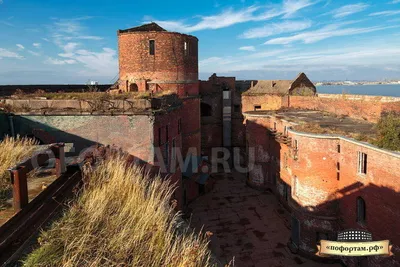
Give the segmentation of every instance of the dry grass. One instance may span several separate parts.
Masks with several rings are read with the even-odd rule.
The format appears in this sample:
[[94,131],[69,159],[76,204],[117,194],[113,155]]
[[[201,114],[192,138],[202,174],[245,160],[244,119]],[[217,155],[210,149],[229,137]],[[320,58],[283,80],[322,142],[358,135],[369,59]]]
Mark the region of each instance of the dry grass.
[[45,98],[51,100],[112,100],[133,99],[143,99],[151,97],[149,92],[132,92],[117,94],[113,95],[105,92],[63,92],[55,93],[39,92],[30,94],[26,94],[20,93],[13,96],[14,99],[26,99],[41,98]]
[[173,94],[173,92],[168,90],[157,92],[152,95],[150,91],[142,92],[125,92],[118,94],[111,94],[107,92],[88,91],[82,92],[63,92],[51,93],[39,90],[34,93],[26,94],[23,91],[19,90],[13,96],[14,99],[22,99],[45,98],[51,100],[113,100],[136,99],[147,99],[153,97],[161,97],[167,95]]
[[346,132],[340,130],[335,127],[322,127],[317,123],[305,123],[303,124],[297,125],[293,128],[297,131],[310,133],[321,134],[331,134],[346,135]]
[[294,130],[301,132],[320,134],[340,135],[349,137],[359,141],[375,144],[376,140],[376,135],[374,134],[366,134],[354,132],[348,132],[341,130],[336,127],[331,126],[327,127],[322,127],[317,123],[303,123],[305,124],[295,125]]
[[210,256],[207,238],[203,235],[197,235],[181,225],[180,215],[174,212],[174,207],[170,205],[173,188],[168,181],[164,181],[159,178],[152,179],[143,173],[136,167],[127,167],[126,162],[122,157],[107,159],[84,179],[88,181],[81,194],[62,218],[53,224],[52,228],[42,234],[39,240],[41,246],[24,261],[24,266],[144,266],[205,267],[210,266],[209,260]]
[[36,143],[31,139],[26,138],[22,138],[18,136],[16,138],[8,137],[6,136],[3,141],[0,142],[0,211],[4,206],[4,202],[7,200],[11,186],[9,173],[8,170],[11,166],[12,167],[25,158],[29,157],[35,150]]

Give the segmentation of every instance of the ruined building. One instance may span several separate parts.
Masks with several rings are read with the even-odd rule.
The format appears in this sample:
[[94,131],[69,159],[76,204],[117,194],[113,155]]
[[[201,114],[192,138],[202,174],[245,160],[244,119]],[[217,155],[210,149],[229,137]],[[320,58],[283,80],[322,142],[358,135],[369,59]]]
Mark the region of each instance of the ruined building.
[[[175,195],[180,208],[204,191],[204,185],[209,185],[209,174],[196,172],[206,160],[212,162],[221,155],[213,154],[213,148],[223,147],[231,152],[231,160],[252,166],[247,176],[247,184],[255,189],[273,192],[291,214],[291,238],[288,242],[291,251],[313,258],[317,250],[316,245],[320,239],[336,240],[337,232],[344,229],[363,229],[371,232],[376,240],[389,239],[394,245],[394,251],[399,253],[400,237],[399,186],[397,181],[400,177],[400,153],[384,150],[365,142],[355,140],[356,134],[371,135],[374,125],[385,112],[400,112],[400,99],[359,96],[324,95],[318,94],[314,85],[303,72],[291,81],[274,80],[266,81],[238,81],[233,77],[220,77],[215,74],[205,81],[198,81],[198,39],[194,36],[167,31],[154,23],[133,28],[118,31],[119,63],[119,79],[116,92],[138,92],[136,99],[100,101],[67,100],[7,99],[2,101],[15,110],[0,114],[0,134],[33,136],[44,143],[62,142],[74,144],[71,153],[77,154],[94,144],[115,145],[122,148],[155,173],[160,170],[159,162],[164,162],[168,171],[163,175],[178,185]],[[370,257],[369,262],[374,266],[380,265],[397,266],[398,257],[380,258]],[[171,167],[175,162],[179,149],[192,167],[183,169],[178,166],[175,172],[170,172]],[[140,93],[150,93],[151,97],[141,98]]]

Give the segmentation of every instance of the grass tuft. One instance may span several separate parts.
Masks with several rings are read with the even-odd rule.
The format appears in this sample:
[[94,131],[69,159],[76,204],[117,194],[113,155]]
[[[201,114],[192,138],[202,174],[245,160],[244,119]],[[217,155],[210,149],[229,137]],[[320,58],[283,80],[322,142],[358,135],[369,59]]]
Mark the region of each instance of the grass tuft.
[[39,240],[40,247],[28,256],[24,262],[24,266],[144,266],[205,267],[210,266],[210,255],[207,236],[202,234],[196,234],[182,225],[180,215],[175,213],[174,208],[170,203],[174,189],[170,182],[159,178],[152,178],[145,174],[137,167],[127,167],[126,160],[120,156],[113,156],[99,164],[85,179],[86,183],[80,195],[61,219],[54,223],[50,230],[42,233]]

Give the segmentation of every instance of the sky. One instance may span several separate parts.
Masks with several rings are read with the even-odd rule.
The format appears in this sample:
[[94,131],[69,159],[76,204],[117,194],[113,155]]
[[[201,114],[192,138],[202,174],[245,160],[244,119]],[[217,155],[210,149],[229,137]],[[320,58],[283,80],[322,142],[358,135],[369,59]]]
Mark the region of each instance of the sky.
[[90,80],[102,83],[114,83],[118,78],[117,30],[129,28],[153,21],[168,30],[194,35],[199,38],[199,69],[201,79],[206,79],[213,73],[223,76],[235,76],[239,79],[292,79],[300,72],[305,72],[313,81],[334,80],[367,80],[400,79],[400,0],[349,1],[337,0],[283,0],[275,1],[223,0],[182,1],[172,0],[123,1],[119,0],[0,0],[0,84],[50,84],[85,83]]

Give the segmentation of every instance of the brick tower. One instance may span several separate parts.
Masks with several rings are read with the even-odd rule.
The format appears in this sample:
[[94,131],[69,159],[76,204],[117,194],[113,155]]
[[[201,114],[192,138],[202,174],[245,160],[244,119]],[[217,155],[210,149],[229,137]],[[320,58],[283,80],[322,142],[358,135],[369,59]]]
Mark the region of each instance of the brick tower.
[[186,155],[188,150],[195,148],[196,153],[191,154],[200,155],[201,136],[200,123],[200,104],[198,70],[198,39],[194,36],[173,32],[167,31],[155,23],[151,23],[137,27],[124,30],[118,30],[119,62],[119,90],[130,92],[134,91],[143,92],[147,91],[155,93],[162,91],[178,95],[183,101],[183,105],[181,109],[182,119],[182,154]]
[[119,88],[125,91],[151,91],[156,92],[164,90],[169,90],[175,92],[181,96],[194,95],[198,95],[199,82],[198,79],[198,39],[194,36],[173,32],[169,32],[164,29],[155,23],[151,23],[137,27],[118,31],[119,51]]

